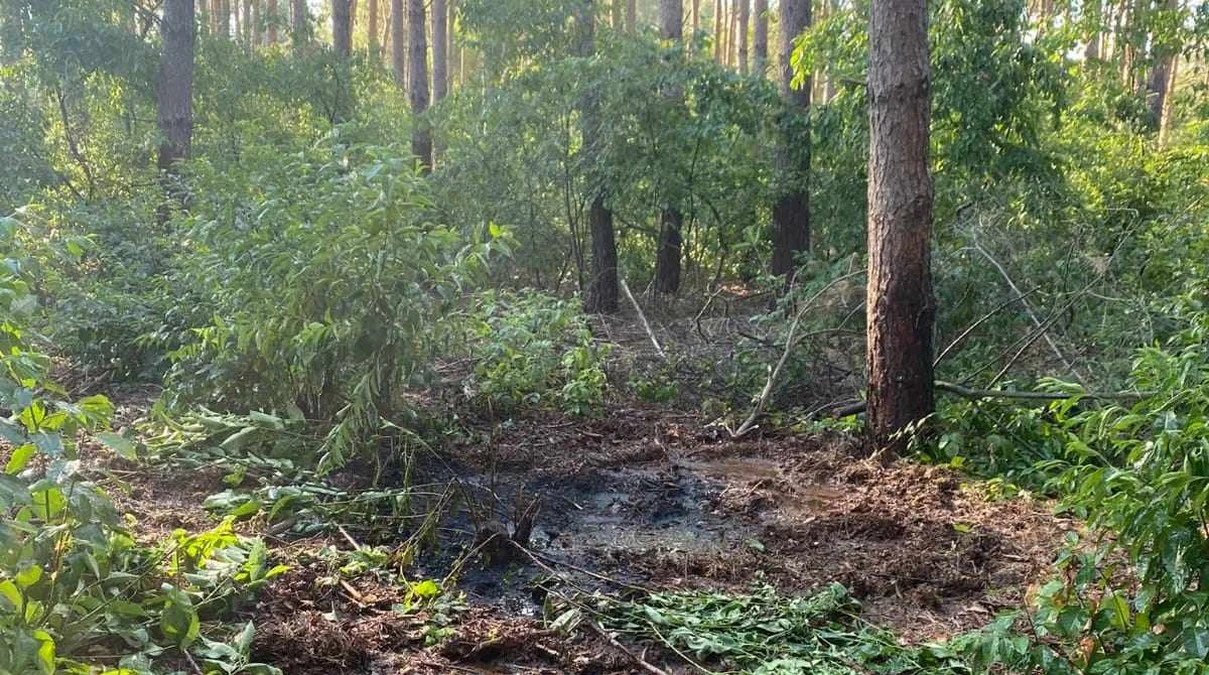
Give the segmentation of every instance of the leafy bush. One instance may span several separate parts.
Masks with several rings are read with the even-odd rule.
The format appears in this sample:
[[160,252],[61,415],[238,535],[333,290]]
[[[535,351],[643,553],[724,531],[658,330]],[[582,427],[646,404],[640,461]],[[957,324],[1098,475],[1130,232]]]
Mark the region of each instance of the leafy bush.
[[423,381],[433,353],[451,337],[453,326],[443,319],[461,300],[461,288],[479,270],[490,245],[465,246],[454,232],[429,220],[428,188],[409,154],[395,147],[344,145],[335,135],[293,158],[282,158],[271,147],[246,151],[244,173],[221,172],[201,159],[192,166],[198,197],[188,217],[177,224],[187,244],[179,261],[179,286],[193,289],[202,308],[212,314],[194,329],[197,337],[175,352],[169,380],[179,398],[204,401],[229,409],[298,409],[309,419],[336,422],[324,444],[321,463],[326,469],[341,466],[379,427],[380,417],[390,411],[402,389]]
[[571,414],[583,415],[594,410],[602,403],[607,382],[603,362],[609,347],[598,345],[593,338],[587,319],[576,302],[560,300],[534,292],[508,293],[485,292],[478,297],[478,311],[471,316],[472,355],[476,359],[473,372],[465,385],[475,396],[487,399],[498,409],[507,410],[523,405],[552,404]]

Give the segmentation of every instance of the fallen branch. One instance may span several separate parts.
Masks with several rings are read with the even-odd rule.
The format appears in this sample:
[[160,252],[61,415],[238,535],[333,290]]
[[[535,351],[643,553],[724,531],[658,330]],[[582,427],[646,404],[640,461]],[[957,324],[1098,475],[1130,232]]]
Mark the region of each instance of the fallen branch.
[[643,312],[624,279],[620,279],[620,284],[627,297],[636,311],[639,319],[656,351],[661,358],[666,362],[668,359],[663,349],[660,345]]
[[667,671],[661,669],[651,664],[639,655],[635,653],[610,635],[594,621],[588,621],[584,623],[613,647],[624,654],[632,660],[639,668],[652,675],[670,675]]
[[756,421],[764,412],[770,399],[776,382],[796,342],[795,338],[798,326],[802,318],[815,301],[834,286],[853,277],[864,274],[866,270],[858,270],[834,279],[807,300],[795,316],[788,333],[785,346],[781,356],[775,366],[771,371],[752,411],[740,426],[730,434],[732,439],[739,439],[756,427]]
[[[1013,390],[975,389],[944,381],[934,381],[935,390],[948,393],[971,400],[996,399],[1043,401],[1059,401],[1074,398],[1109,401],[1134,401],[1153,396],[1155,392],[1086,392],[1078,394]],[[867,404],[863,401],[850,401],[831,404],[817,409],[809,416],[813,418],[823,416],[825,410],[828,417],[840,418],[866,412]]]

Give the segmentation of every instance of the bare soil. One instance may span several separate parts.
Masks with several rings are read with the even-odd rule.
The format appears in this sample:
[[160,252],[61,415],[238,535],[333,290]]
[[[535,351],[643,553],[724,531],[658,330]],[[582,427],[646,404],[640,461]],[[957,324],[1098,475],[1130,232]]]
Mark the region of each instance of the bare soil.
[[[407,589],[369,574],[340,584],[315,551],[324,546],[350,547],[340,534],[292,542],[267,536],[276,559],[292,569],[263,592],[251,616],[257,624],[255,656],[293,673],[638,673],[634,658],[590,632],[570,639],[547,630],[540,619],[549,588],[622,592],[636,588],[746,590],[754,582],[770,583],[784,593],[805,593],[833,582],[843,583],[862,602],[867,620],[896,631],[904,642],[937,640],[986,624],[998,611],[1021,604],[1030,584],[1039,580],[1075,523],[1054,516],[1047,502],[1026,498],[993,500],[978,482],[947,469],[900,462],[887,468],[864,460],[851,440],[839,435],[770,434],[733,441],[724,429],[705,426],[695,417],[639,406],[613,408],[594,420],[538,412],[503,422],[463,415],[466,432],[422,462],[423,482],[458,484],[465,499],[443,520],[438,541],[405,570],[409,579],[443,578],[480,539],[486,520],[513,532],[525,504],[540,503],[526,553],[488,562],[478,555],[460,569],[458,588],[466,593],[468,606],[455,616],[448,639],[426,646],[427,614],[400,617],[391,607],[403,600]],[[165,473],[123,473],[130,486],[118,499],[142,532],[154,537],[177,527],[200,529],[210,521],[199,505],[206,495],[222,489],[220,472]],[[672,660],[659,664],[669,672],[682,672]],[[662,661],[655,650],[646,659]]]

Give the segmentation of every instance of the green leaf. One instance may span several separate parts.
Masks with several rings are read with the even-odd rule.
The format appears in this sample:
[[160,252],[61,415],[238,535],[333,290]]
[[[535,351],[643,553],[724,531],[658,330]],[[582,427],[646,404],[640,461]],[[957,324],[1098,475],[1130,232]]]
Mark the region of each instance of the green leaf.
[[5,468],[5,472],[11,475],[21,472],[27,465],[29,461],[37,452],[37,447],[31,443],[26,443],[13,450],[10,459]]
[[1204,660],[1209,654],[1209,628],[1201,627],[1194,627],[1185,632],[1183,643],[1184,650],[1195,659]]
[[16,611],[22,606],[24,596],[15,583],[11,580],[0,580],[0,598],[6,601],[10,606],[10,611]]
[[56,669],[56,648],[54,640],[50,634],[40,630],[33,633],[33,637],[40,642],[37,652],[37,661],[40,671],[46,675],[50,675],[54,673]]
[[410,589],[411,594],[419,598],[432,598],[438,596],[441,592],[441,588],[437,582],[431,579],[427,579],[417,584],[412,585]]
[[42,578],[43,570],[39,565],[31,563],[26,563],[25,566],[18,571],[15,577],[16,584],[24,590],[36,584]]
[[97,438],[100,442],[113,451],[120,457],[127,460],[132,461],[137,460],[137,445],[134,441],[119,434],[108,432],[102,432],[97,434]]

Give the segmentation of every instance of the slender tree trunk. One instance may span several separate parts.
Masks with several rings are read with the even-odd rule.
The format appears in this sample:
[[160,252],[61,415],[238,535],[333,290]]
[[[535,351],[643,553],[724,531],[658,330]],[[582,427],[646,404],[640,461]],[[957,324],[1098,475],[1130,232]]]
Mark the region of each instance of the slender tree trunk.
[[610,0],[610,26],[616,31],[622,30],[624,25],[623,22],[624,9],[623,4],[624,0]]
[[750,4],[751,0],[738,0],[738,51],[737,55],[738,63],[738,71],[742,74],[747,74],[749,67],[748,35],[750,16]]
[[[157,123],[161,137],[157,161],[169,196],[183,203],[184,196],[175,179],[178,163],[189,155],[193,128],[192,96],[197,23],[194,0],[165,0],[161,24],[162,50],[156,84],[157,104]],[[168,210],[160,209],[158,219],[162,225],[168,219]]]
[[[591,276],[585,289],[584,310],[590,313],[612,313],[618,310],[619,287],[613,214],[606,204],[606,190],[599,172],[589,168],[587,181],[592,196],[589,211],[589,224],[592,242]],[[595,91],[587,91],[582,102],[582,146],[589,159],[584,166],[595,167],[601,149],[602,135],[599,102]],[[577,9],[576,19],[581,31],[578,53],[582,57],[590,57],[595,51],[595,20],[593,0],[583,0]]]
[[278,43],[278,23],[279,11],[278,0],[267,0],[266,21],[267,24],[266,41],[268,45],[273,46]]
[[262,0],[252,0],[251,15],[251,49],[253,50],[261,45],[263,19],[261,9]]
[[447,27],[447,60],[449,64],[449,82],[448,89],[451,93],[454,87],[454,83],[460,81],[461,73],[460,64],[458,58],[458,48],[456,40],[456,23],[457,17],[456,0],[449,0]]
[[809,79],[798,90],[792,87],[793,73],[791,57],[796,37],[811,25],[811,0],[780,0],[780,23],[779,84],[785,103],[785,110],[780,123],[781,129],[775,160],[780,194],[773,206],[772,218],[773,232],[772,273],[790,281],[795,268],[795,256],[810,249],[810,226],[809,193],[811,161],[811,138],[809,124],[812,85]]
[[243,24],[243,31],[242,40],[246,51],[251,53],[253,49],[254,31],[252,13],[252,9],[254,0],[243,0],[242,10]]
[[1101,59],[1101,37],[1103,29],[1103,0],[1084,0],[1084,11],[1085,24],[1084,29],[1088,37],[1084,52],[1084,58],[1088,61]]
[[445,98],[448,92],[448,8],[445,0],[432,0],[433,72],[433,101],[438,102]]
[[404,0],[391,0],[391,59],[392,71],[395,83],[401,89],[406,90],[407,74],[407,63],[406,16],[404,6]]
[[[656,259],[656,290],[661,293],[677,293],[681,282],[682,214],[675,198],[671,196],[664,196],[665,202],[660,219],[660,235]],[[677,42],[683,39],[683,6],[681,0],[659,0],[659,18],[660,38],[666,41]],[[680,91],[669,91],[665,94],[671,99],[671,105],[679,105]]]
[[695,53],[700,27],[700,0],[691,0],[690,15],[691,38],[689,44],[690,52]]
[[934,410],[932,337],[936,310],[931,281],[930,256],[933,192],[929,166],[930,76],[926,0],[872,0],[870,17],[869,100],[870,118],[870,155],[868,167],[868,209],[867,355],[867,427],[878,456],[891,459],[906,445],[897,433],[929,416]]
[[[239,0],[234,0],[234,5],[229,13],[232,24],[232,30],[230,38],[237,44],[241,43],[243,32],[243,26],[241,20],[241,13]],[[229,5],[231,0],[227,0]]]
[[219,7],[219,18],[218,33],[221,38],[225,40],[231,40],[231,0],[220,0]]
[[379,5],[378,0],[367,0],[367,28],[368,50],[371,58],[376,58],[380,48],[378,41],[379,17]]
[[627,0],[625,15],[625,27],[627,32],[632,33],[636,32],[637,20],[637,13],[636,0]]
[[426,23],[425,0],[409,0],[408,9],[409,84],[408,91],[413,116],[412,149],[425,172],[432,169],[432,145],[430,129],[425,114],[429,106],[429,100]]
[[738,2],[747,0],[732,0],[733,4],[731,8],[729,33],[728,40],[728,65],[737,70],[739,66],[738,51],[739,29],[739,17]]
[[723,0],[714,0],[713,31],[713,55],[715,62],[720,65],[724,65],[725,43],[723,29]]
[[333,47],[336,53],[342,60],[347,61],[351,56],[351,43],[352,39],[351,30],[351,13],[350,0],[331,0]]
[[754,0],[754,26],[753,39],[754,61],[754,74],[759,77],[766,77],[768,66],[768,0]]

